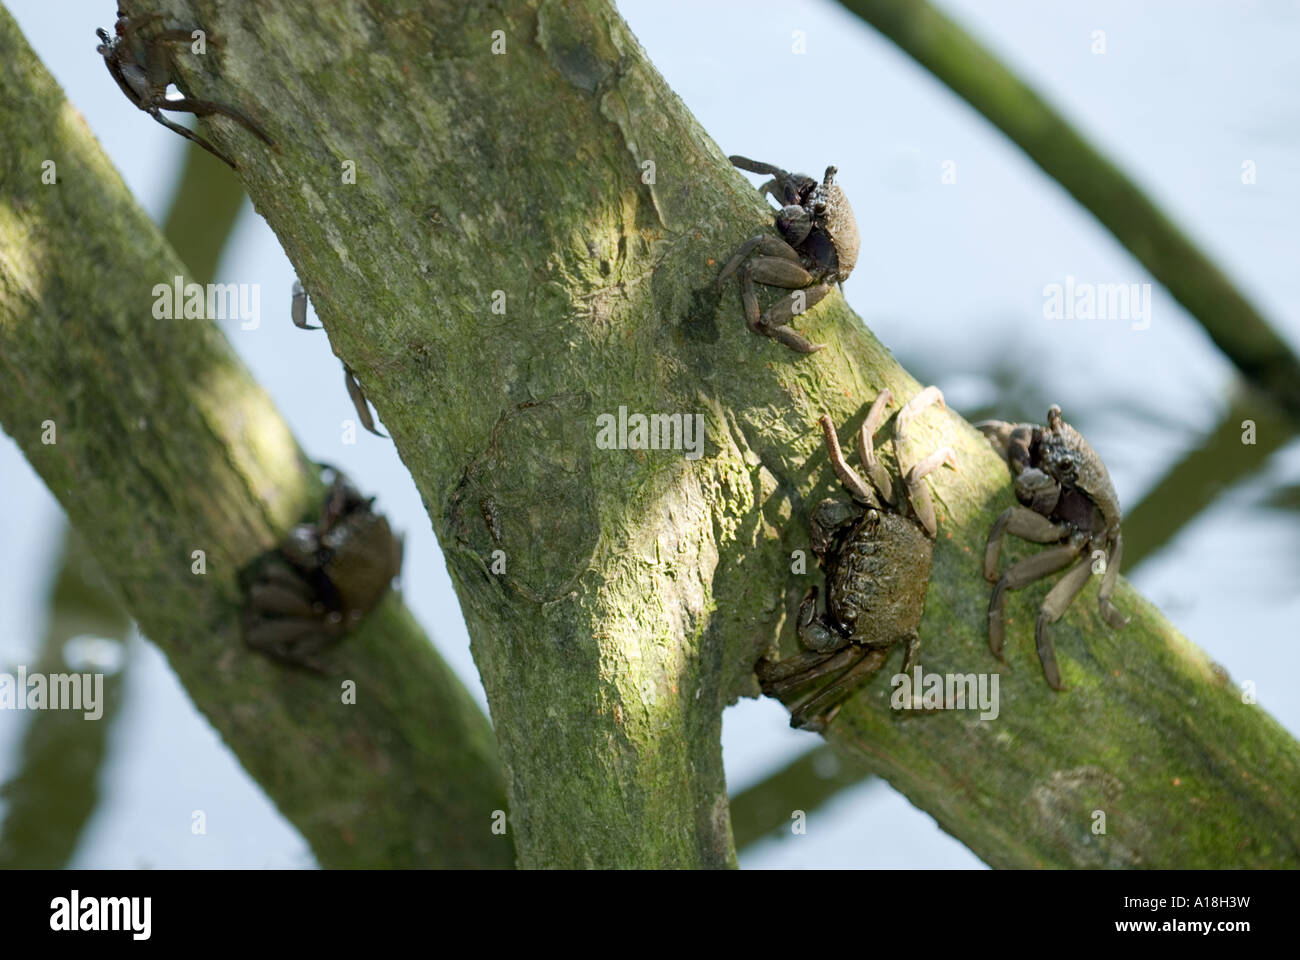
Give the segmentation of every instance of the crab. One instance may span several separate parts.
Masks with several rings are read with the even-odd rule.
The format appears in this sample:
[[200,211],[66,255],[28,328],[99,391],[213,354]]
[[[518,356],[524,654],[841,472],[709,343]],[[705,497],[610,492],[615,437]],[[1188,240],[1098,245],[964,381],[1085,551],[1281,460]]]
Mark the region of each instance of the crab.
[[[730,162],[741,169],[773,177],[759,188],[761,193],[770,193],[783,207],[774,215],[779,237],[761,233],[742,244],[717,277],[716,289],[720,292],[723,283],[737,271],[746,322],[752,331],[776,339],[798,353],[813,353],[826,345],[812,343],[789,326],[794,316],[818,304],[830,291],[832,283],[842,283],[852,272],[858,256],[860,240],[857,224],[845,194],[832,180],[838,169],[828,166],[821,183],[804,174],[792,174],[777,167],[738,156],[730,156]],[[761,314],[754,284],[758,283],[803,292],[782,298]]]
[[[1048,626],[1058,621],[1094,574],[1103,574],[1099,595],[1099,613],[1110,628],[1121,629],[1130,621],[1112,603],[1122,557],[1121,508],[1106,466],[1085,439],[1063,419],[1059,405],[1049,407],[1046,426],[989,421],[976,424],[1011,468],[1018,505],[1004,510],[989,532],[984,559],[984,576],[995,585],[988,608],[988,633],[990,649],[999,660],[1003,659],[1005,594],[1069,567],[1066,573],[1047,594],[1039,610],[1035,633],[1038,654],[1047,683],[1057,691],[1064,689]],[[1012,564],[998,576],[998,557],[1006,534],[1051,547]]]
[[791,727],[823,731],[857,686],[881,667],[895,644],[905,643],[903,672],[910,672],[920,651],[918,629],[924,609],[937,527],[933,504],[922,478],[945,463],[956,470],[957,462],[952,448],[942,448],[913,464],[908,457],[907,429],[913,417],[930,404],[944,405],[941,392],[933,385],[921,391],[898,412],[892,432],[905,491],[896,494],[888,471],[877,458],[872,439],[894,397],[883,389],[871,407],[859,433],[859,453],[869,484],[845,460],[830,416],[819,418],[830,463],[853,502],[826,498],[812,512],[809,523],[810,545],[827,580],[827,613],[817,613],[817,586],[808,589],[798,611],[797,633],[804,651],[781,661],[760,661],[757,671],[764,694],[782,699],[815,680],[834,675],[833,681],[791,702]]
[[[341,361],[345,376],[345,386],[363,427],[369,432],[381,438],[388,439],[387,435],[378,430],[370,410],[367,397],[354,372],[347,363]],[[308,296],[300,281],[295,279],[292,289],[291,312],[291,320],[297,328],[307,330],[323,329],[323,326],[308,324],[307,317]]]
[[189,112],[198,116],[223,115],[237,121],[274,150],[276,144],[257,123],[235,108],[215,102],[184,97],[169,99],[166,91],[174,79],[173,53],[168,43],[193,43],[192,30],[162,29],[145,36],[143,28],[163,18],[159,12],[130,17],[118,9],[114,37],[102,28],[95,31],[101,42],[97,48],[114,80],[132,103],[149,114],[159,123],[202,147],[235,170],[235,162],[202,136],[164,117],[161,110]]
[[321,673],[330,672],[320,654],[350,632],[378,603],[402,568],[403,540],[392,531],[385,517],[372,510],[373,498],[364,498],[343,474],[330,466],[326,471],[333,474],[318,522],[296,525],[279,546],[260,563],[247,590],[243,621],[245,642],[279,660]]

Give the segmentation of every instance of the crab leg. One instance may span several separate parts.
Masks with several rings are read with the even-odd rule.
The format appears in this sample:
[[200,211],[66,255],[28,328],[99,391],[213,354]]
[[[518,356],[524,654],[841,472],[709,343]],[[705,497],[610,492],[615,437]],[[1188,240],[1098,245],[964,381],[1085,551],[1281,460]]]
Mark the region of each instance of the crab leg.
[[895,504],[892,485],[888,472],[876,457],[874,447],[874,435],[886,417],[888,404],[892,402],[893,397],[891,391],[886,388],[880,392],[869,411],[859,433],[859,456],[871,481],[885,502]]
[[791,670],[801,664],[805,668],[798,672],[783,673],[780,677],[764,677],[762,685],[765,693],[778,697],[822,677],[840,673],[849,668],[864,656],[866,648],[853,644],[849,644],[833,654],[814,654],[821,660],[808,665],[813,658],[804,659],[802,654],[787,661],[783,660],[773,666],[774,668],[785,667],[788,662]]
[[281,583],[266,583],[253,585],[250,591],[251,602],[263,612],[277,615],[307,619],[311,618],[315,612],[311,602],[298,591]]
[[388,437],[377,429],[369,409],[365,394],[351,369],[347,364],[343,362],[343,367],[345,374],[345,382],[348,393],[354,404],[355,409],[365,429],[375,435],[384,438]]
[[1057,621],[1085,586],[1092,574],[1089,560],[1085,555],[1075,564],[1049,592],[1043,602],[1038,616],[1035,633],[1037,650],[1046,680],[1054,690],[1064,690],[1053,644],[1047,629],[1048,625]]
[[755,161],[740,155],[730,155],[727,160],[733,165],[749,172],[772,176],[790,176],[787,172],[780,168],[766,163]]
[[1055,524],[1040,514],[1024,506],[1014,506],[1006,509],[999,517],[991,529],[987,540],[984,564],[984,576],[990,583],[996,583],[998,579],[997,567],[1000,550],[1004,536],[1008,533],[1029,541],[1039,543],[1057,543],[1070,531],[1067,523]]
[[885,661],[889,651],[887,647],[868,649],[858,662],[847,670],[838,678],[812,695],[791,706],[791,726],[818,730],[822,729],[832,720],[840,705],[849,698],[862,680],[878,671]]
[[935,451],[920,462],[907,469],[904,479],[909,501],[918,519],[928,535],[933,539],[937,533],[937,522],[931,497],[928,490],[922,481],[925,476],[944,464],[955,470],[959,467],[954,452],[949,446]]
[[1111,599],[1117,583],[1122,557],[1122,534],[1117,530],[1108,553],[1108,560],[1099,595],[1099,612],[1103,619],[1112,627],[1118,629],[1127,625],[1130,619],[1113,606]]
[[911,398],[898,413],[895,424],[894,434],[897,439],[906,439],[907,431],[912,419],[925,407],[936,403],[942,408],[947,408],[941,391],[935,386],[928,386]]
[[155,105],[163,109],[174,111],[190,112],[197,116],[204,117],[216,114],[222,115],[235,120],[268,145],[274,148],[277,146],[271,138],[256,122],[238,110],[215,102],[186,98],[167,99],[162,98],[155,101]]
[[146,112],[161,124],[208,151],[228,165],[232,170],[237,169],[233,161],[202,136],[179,124],[173,122],[162,115],[157,104],[146,108]]
[[294,325],[299,328],[308,330],[315,329],[321,329],[321,325],[312,325],[307,322],[307,314],[308,298],[305,290],[299,280],[295,279],[292,289],[292,296],[291,315]]
[[786,258],[769,256],[759,256],[752,259],[749,264],[750,276],[758,283],[790,289],[800,289],[808,286],[813,280],[812,275],[797,262]]
[[756,250],[763,256],[780,258],[798,263],[800,262],[798,254],[795,250],[782,240],[769,234],[759,234],[746,241],[726,264],[715,282],[715,289],[720,289],[722,285],[747,257]]
[[755,285],[750,276],[748,265],[740,268],[738,279],[746,324],[753,333],[763,333],[760,322],[760,308]]
[[855,500],[872,507],[879,507],[880,505],[869,487],[845,460],[838,441],[834,424],[830,416],[824,414],[819,421],[822,428],[830,463],[836,475]]
[[1081,548],[1077,543],[1059,544],[1009,566],[996,585],[991,596],[988,611],[989,645],[994,656],[1001,660],[1004,638],[1004,608],[1006,591],[1019,589],[1037,580],[1063,569],[1077,557]]
[[[797,352],[812,353],[823,349],[827,344],[813,344],[789,326],[793,318],[809,310],[829,294],[831,287],[826,284],[817,284],[778,300],[759,319],[760,331],[784,344]],[[799,292],[803,294],[803,307],[797,315],[793,305]]]

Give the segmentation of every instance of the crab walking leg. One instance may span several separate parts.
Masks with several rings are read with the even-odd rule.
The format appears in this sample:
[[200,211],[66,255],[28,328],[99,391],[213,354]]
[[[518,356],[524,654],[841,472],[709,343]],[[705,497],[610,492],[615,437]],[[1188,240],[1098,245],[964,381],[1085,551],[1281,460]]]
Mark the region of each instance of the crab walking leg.
[[1057,691],[1064,689],[1061,678],[1053,644],[1047,629],[1048,625],[1057,621],[1085,586],[1092,574],[1089,557],[1084,556],[1074,565],[1048,593],[1040,609],[1036,626],[1036,646],[1045,677],[1050,686]]
[[365,429],[379,437],[387,439],[387,435],[377,430],[369,409],[366,397],[363,390],[350,367],[344,362],[345,381],[346,387],[355,409]]
[[871,490],[862,479],[845,460],[837,438],[835,426],[830,416],[823,414],[819,421],[821,425],[830,463],[837,477],[854,498],[864,504],[878,508],[879,504]]
[[202,136],[179,124],[175,123],[167,118],[160,112],[159,107],[155,105],[147,108],[146,112],[159,123],[201,147],[214,155],[233,170],[238,169],[233,161]]
[[780,168],[766,163],[755,161],[740,155],[729,155],[728,160],[732,165],[749,172],[765,175],[780,177],[789,177],[788,173]]
[[166,110],[189,112],[202,117],[218,114],[235,120],[268,145],[278,150],[276,143],[256,122],[240,111],[218,103],[187,98],[165,99],[156,101],[156,105]]
[[1112,604],[1111,599],[1118,580],[1122,556],[1122,535],[1118,530],[1114,536],[1108,552],[1107,564],[1099,595],[1099,612],[1107,624],[1116,629],[1122,628],[1129,623],[1129,617],[1123,614]]
[[307,330],[316,329],[321,329],[321,325],[312,325],[307,322],[308,297],[300,281],[295,279],[292,289],[291,314],[292,321],[296,327]]
[[996,585],[991,596],[988,611],[989,645],[994,656],[1001,660],[1004,638],[1004,608],[1006,591],[1019,589],[1035,581],[1062,569],[1079,555],[1080,545],[1069,543],[1049,548],[1035,555],[1022,560],[1008,567]]
[[859,434],[859,456],[870,480],[886,503],[895,504],[891,479],[888,472],[876,457],[874,447],[874,435],[886,417],[887,409],[893,398],[891,391],[886,388],[880,392],[869,411],[861,427]]
[[850,697],[862,680],[878,671],[885,661],[889,652],[888,648],[871,648],[855,665],[848,669],[838,678],[815,693],[791,706],[791,725],[795,727],[821,729],[833,719],[835,710]]
[[[854,644],[849,644],[839,651],[829,656],[823,655],[822,662],[813,664],[802,671],[778,679],[764,680],[763,687],[765,693],[779,697],[820,678],[840,674],[850,668],[864,656],[867,648]],[[807,662],[796,656],[792,661]],[[782,666],[787,662],[782,660],[778,666]]]
[[788,296],[780,299],[763,314],[759,321],[762,332],[799,353],[812,353],[823,349],[827,344],[813,344],[789,326],[794,317],[807,312],[830,293],[831,286],[823,283],[800,290],[796,290]]
[[1058,543],[1069,531],[1068,524],[1055,524],[1040,514],[1024,506],[1014,506],[1008,508],[1000,515],[991,529],[987,540],[984,563],[984,576],[991,584],[998,581],[997,565],[1004,536],[1009,533],[1026,540],[1038,543]]
[[935,386],[928,386],[911,398],[898,413],[895,423],[894,434],[897,439],[906,439],[907,431],[912,419],[922,410],[929,405],[937,403],[940,407],[946,409],[946,405],[942,392]]
[[812,275],[796,261],[773,256],[756,256],[749,262],[749,271],[753,280],[759,283],[790,289],[801,289],[812,283]]
[[715,282],[715,289],[719,290],[723,284],[750,254],[756,251],[761,255],[767,257],[775,257],[791,261],[797,264],[800,262],[798,253],[784,241],[769,234],[759,234],[746,241],[726,264]]
[[250,595],[252,601],[260,610],[278,617],[296,617],[305,619],[313,617],[316,613],[310,600],[304,597],[299,589],[280,583],[269,582],[264,584],[256,584],[251,587]]
[[937,404],[942,408],[947,408],[942,393],[936,386],[928,386],[911,398],[900,410],[896,418],[894,428],[895,445],[909,500],[917,517],[931,538],[936,535],[937,527],[932,500],[927,489],[921,481],[924,476],[945,462],[955,470],[958,464],[951,448],[942,448],[915,465],[909,464],[907,451],[908,441],[908,430],[913,419],[928,405]]
[[924,477],[944,464],[955,470],[959,468],[954,452],[949,446],[935,451],[918,463],[907,469],[904,477],[908,498],[918,519],[928,535],[933,539],[937,533],[937,522],[930,493],[923,482]]
[[830,661],[837,653],[842,654],[846,648],[832,653],[821,653],[804,649],[792,657],[774,661],[763,660],[755,670],[765,693],[771,693],[776,687],[787,688],[798,686],[802,681],[793,679]]

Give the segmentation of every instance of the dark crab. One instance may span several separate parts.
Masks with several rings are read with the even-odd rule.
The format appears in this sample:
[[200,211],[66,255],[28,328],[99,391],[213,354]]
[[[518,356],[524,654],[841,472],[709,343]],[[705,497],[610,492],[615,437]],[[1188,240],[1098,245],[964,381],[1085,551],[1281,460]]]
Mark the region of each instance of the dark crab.
[[385,517],[372,511],[373,498],[364,498],[341,472],[327,467],[332,476],[318,522],[296,525],[277,549],[260,562],[247,589],[243,625],[246,643],[280,660],[323,673],[329,672],[320,655],[354,628],[381,599],[402,567],[402,539],[394,535]]
[[[746,322],[751,330],[776,339],[797,352],[811,353],[825,346],[811,343],[789,325],[795,315],[815,306],[830,292],[831,284],[847,279],[856,264],[860,240],[857,224],[843,190],[832,182],[837,168],[828,166],[821,183],[804,174],[793,174],[776,167],[733,155],[729,160],[740,169],[773,177],[759,188],[762,193],[770,193],[782,206],[774,218],[779,237],[761,233],[745,242],[725,266],[717,278],[717,289],[737,270]],[[761,314],[754,284],[759,283],[802,292],[782,298]]]
[[[1064,689],[1048,625],[1058,620],[1094,574],[1103,574],[1099,595],[1099,611],[1105,623],[1119,630],[1129,622],[1110,602],[1118,579],[1122,554],[1121,509],[1106,467],[1084,438],[1062,419],[1060,407],[1053,405],[1048,411],[1047,426],[990,421],[976,424],[1011,468],[1018,505],[1003,511],[989,533],[984,561],[985,578],[996,584],[988,606],[989,642],[992,653],[1002,660],[1005,594],[1070,566],[1067,572],[1048,593],[1041,606],[1036,625],[1036,648],[1048,683],[1056,690]],[[1011,565],[998,577],[998,558],[1003,538],[1007,533],[1051,547]]]
[[110,73],[125,95],[140,109],[148,113],[159,123],[204,148],[234,169],[235,163],[202,136],[164,117],[160,110],[189,112],[198,116],[223,115],[235,120],[271,147],[276,146],[267,133],[250,118],[235,108],[215,102],[184,97],[168,99],[167,88],[174,80],[173,50],[168,44],[192,42],[192,30],[162,29],[146,33],[145,28],[163,18],[159,12],[129,17],[119,9],[112,38],[103,28],[95,30],[101,42],[96,51],[101,54]]
[[[341,361],[345,376],[345,386],[363,427],[369,432],[381,438],[388,439],[387,435],[378,430],[370,410],[367,397],[354,372],[347,363]],[[298,329],[311,330],[324,329],[320,326],[307,323],[308,296],[300,281],[295,279],[292,289],[291,314],[292,321]]]
[[[895,644],[905,643],[903,672],[912,670],[920,646],[917,631],[923,612],[937,527],[933,505],[922,478],[945,463],[957,467],[952,449],[942,448],[914,464],[909,460],[906,430],[911,420],[926,405],[944,402],[939,389],[928,386],[899,411],[892,431],[905,491],[896,494],[888,472],[876,456],[872,438],[885,417],[892,395],[884,389],[872,406],[859,433],[859,454],[870,485],[845,460],[829,415],[820,420],[831,465],[853,502],[824,499],[810,516],[810,545],[825,575],[828,609],[824,615],[817,612],[817,588],[810,587],[799,608],[797,632],[804,650],[790,659],[759,662],[757,672],[764,694],[782,699],[814,680],[834,675],[832,682],[791,702],[791,726],[822,731],[857,686],[881,667]],[[916,519],[906,514],[909,502]]]

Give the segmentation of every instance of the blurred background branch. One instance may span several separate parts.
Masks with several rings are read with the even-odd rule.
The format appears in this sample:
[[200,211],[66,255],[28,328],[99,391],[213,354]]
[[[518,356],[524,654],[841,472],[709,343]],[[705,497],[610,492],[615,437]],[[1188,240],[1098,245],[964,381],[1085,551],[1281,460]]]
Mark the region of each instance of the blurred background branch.
[[[74,529],[67,527],[59,571],[52,588],[44,638],[36,660],[26,665],[30,673],[103,672],[102,715],[92,722],[75,710],[40,710],[29,712],[16,774],[2,787],[6,806],[0,838],[0,868],[55,869],[67,866],[99,796],[98,778],[122,695],[130,621],[104,580],[103,575]],[[75,637],[99,645],[80,652],[68,646]],[[91,658],[78,662],[83,652],[92,652]]]
[[[63,711],[34,711],[29,716],[16,772],[2,790],[8,805],[0,822],[0,866],[49,869],[66,867],[98,798],[97,786],[126,679],[129,662],[124,645],[114,670],[105,670],[103,716],[96,722],[83,722],[80,715]],[[190,278],[205,284],[214,279],[217,265],[246,196],[240,183],[222,163],[195,145],[187,142],[181,172],[165,222],[164,235],[190,271]],[[66,670],[65,644],[74,637],[85,636],[126,643],[130,622],[75,529],[63,522],[59,568],[49,595],[45,636],[35,661],[42,672]]]

